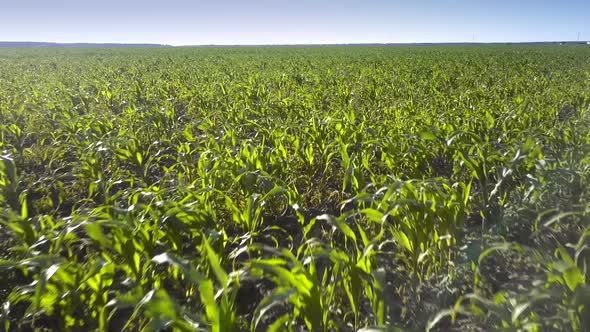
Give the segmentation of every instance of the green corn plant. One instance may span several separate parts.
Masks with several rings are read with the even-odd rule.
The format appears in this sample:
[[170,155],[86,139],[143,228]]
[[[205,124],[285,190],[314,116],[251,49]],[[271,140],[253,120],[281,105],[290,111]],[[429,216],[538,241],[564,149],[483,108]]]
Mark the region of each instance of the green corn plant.
[[13,148],[20,158],[22,158],[24,153],[27,139],[30,135],[22,131],[24,130],[15,123],[11,123],[10,125],[5,125],[1,127],[3,143],[8,145]]
[[250,250],[260,250],[272,253],[276,258],[261,258],[249,260],[246,265],[253,276],[271,278],[277,285],[272,294],[261,301],[256,310],[252,323],[251,330],[255,331],[262,318],[267,311],[278,304],[289,303],[295,307],[293,313],[287,313],[277,319],[268,329],[279,330],[287,326],[292,325],[297,317],[302,317],[308,330],[321,331],[330,330],[329,307],[330,302],[333,298],[335,289],[333,285],[329,283],[329,273],[324,273],[323,277],[320,277],[314,257],[310,256],[302,262],[295,257],[291,252],[285,249],[279,249],[257,245],[252,245]]
[[[539,261],[545,269],[545,278],[535,280],[527,291],[516,293],[512,291],[499,291],[490,298],[480,293],[472,293],[461,297],[452,309],[441,312],[429,322],[429,329],[434,328],[445,317],[450,316],[454,322],[458,315],[473,315],[477,317],[484,317],[496,328],[501,328],[508,331],[540,331],[550,328],[563,328],[578,331],[584,331],[590,328],[590,322],[587,317],[590,300],[590,290],[587,279],[587,262],[582,259],[586,254],[590,232],[587,226],[576,244],[568,245],[569,249],[558,243],[553,258],[535,250],[511,243],[502,243],[491,247],[482,252],[479,258],[475,276],[475,285],[481,285],[483,276],[480,267],[486,258],[496,253],[507,251],[515,251]],[[560,219],[579,213],[562,213],[550,219],[546,224],[550,225]],[[547,307],[551,307],[552,316],[546,315]]]
[[265,205],[268,205],[271,200],[276,199],[276,197],[285,195],[286,193],[284,188],[275,185],[274,188],[263,195],[257,194],[253,194],[246,198],[245,206],[240,206],[229,196],[225,195],[225,203],[227,208],[232,212],[233,220],[237,226],[241,227],[245,231],[252,233],[256,232],[263,221],[263,214],[266,209]]
[[400,257],[411,270],[419,276],[430,274],[432,270],[441,268],[449,259],[449,248],[457,242],[458,235],[468,213],[467,205],[470,194],[471,186],[463,184],[448,185],[444,182],[435,181],[429,182],[405,181],[382,189],[376,193],[373,208],[363,211],[374,220],[388,221],[387,231],[407,254]]
[[16,211],[20,210],[20,201],[18,191],[18,187],[19,181],[16,166],[14,160],[8,155],[2,155],[0,158],[0,188],[1,190],[0,203],[6,204],[14,210]]
[[142,146],[140,141],[136,138],[130,138],[124,143],[118,144],[114,148],[115,154],[121,161],[125,161],[132,164],[134,173],[139,174],[142,181],[147,184],[150,184],[149,172],[156,161],[155,154],[152,154],[152,150],[157,146],[158,142],[154,142],[147,147]]
[[362,173],[359,167],[355,164],[357,151],[354,151],[351,153],[348,152],[348,145],[344,143],[343,138],[336,138],[340,146],[340,151],[341,165],[344,171],[344,174],[342,186],[342,192],[353,192],[357,191],[361,189],[365,186],[364,178]]
[[[339,244],[333,241],[321,252],[316,255],[321,256],[328,256],[341,270],[337,284],[344,289],[354,318],[354,329],[359,329],[362,323],[359,309],[364,297],[369,298],[375,317],[375,323],[380,326],[385,326],[389,302],[386,301],[385,272],[382,268],[377,268],[377,254],[381,251],[377,248],[383,242],[384,228],[373,237],[369,237],[362,224],[358,224],[355,231],[346,223],[347,218],[353,217],[344,213],[337,218],[329,215],[318,216],[311,222],[324,221],[343,234],[346,240],[344,244],[346,248],[349,240],[353,246],[347,250],[339,250]],[[361,212],[364,216],[369,215],[374,218],[381,214],[375,210],[366,209]],[[372,220],[378,223],[383,223],[382,215],[376,220]]]
[[224,271],[219,262],[219,258],[217,254],[211,246],[207,237],[203,237],[203,251],[213,275],[221,287],[220,293],[216,291],[214,282],[197,269],[189,262],[169,253],[164,253],[153,257],[152,261],[156,264],[162,264],[167,263],[177,271],[181,272],[187,279],[197,285],[199,294],[201,301],[205,308],[205,323],[210,327],[211,331],[237,331],[237,322],[234,307],[235,299],[237,293],[234,288],[238,286],[238,280],[239,276],[235,275],[230,276]]

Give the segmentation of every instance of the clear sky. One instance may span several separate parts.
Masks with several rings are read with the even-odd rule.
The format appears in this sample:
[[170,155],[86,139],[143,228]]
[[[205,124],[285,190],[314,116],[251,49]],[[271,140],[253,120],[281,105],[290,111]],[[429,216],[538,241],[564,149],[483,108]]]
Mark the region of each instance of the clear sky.
[[487,0],[424,0],[408,1],[388,0],[220,0],[216,1],[162,0],[125,0],[0,0],[0,40],[10,41],[156,43],[179,45],[216,44],[270,44],[335,43],[467,42],[576,40],[580,32],[580,40],[590,40],[590,0]]

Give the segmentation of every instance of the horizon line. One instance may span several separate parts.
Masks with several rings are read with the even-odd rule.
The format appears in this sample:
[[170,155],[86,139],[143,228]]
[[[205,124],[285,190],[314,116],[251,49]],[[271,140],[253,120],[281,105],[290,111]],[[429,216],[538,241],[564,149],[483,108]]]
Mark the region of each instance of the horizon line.
[[266,44],[262,43],[254,43],[218,44],[214,43],[202,44],[165,44],[149,42],[66,42],[44,41],[18,41],[0,40],[0,44],[37,44],[41,45],[45,44],[50,45],[64,46],[73,45],[99,45],[146,46],[167,47],[171,48],[178,47],[261,47],[284,46],[374,46],[435,45],[468,45],[521,44],[556,44],[560,43],[571,44],[590,44],[590,40],[558,40],[516,41],[439,41],[395,42],[372,42],[364,43],[360,42],[342,43],[270,43]]

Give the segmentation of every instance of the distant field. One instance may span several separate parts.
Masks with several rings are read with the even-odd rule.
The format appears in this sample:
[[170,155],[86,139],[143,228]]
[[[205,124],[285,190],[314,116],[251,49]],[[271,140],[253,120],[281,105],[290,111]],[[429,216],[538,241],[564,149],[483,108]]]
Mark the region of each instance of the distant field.
[[590,263],[590,75],[590,46],[334,47],[275,47],[120,49],[0,49],[0,325],[9,330],[88,331],[92,330],[333,331],[488,331],[503,328],[509,331],[590,331],[590,287],[586,268]]

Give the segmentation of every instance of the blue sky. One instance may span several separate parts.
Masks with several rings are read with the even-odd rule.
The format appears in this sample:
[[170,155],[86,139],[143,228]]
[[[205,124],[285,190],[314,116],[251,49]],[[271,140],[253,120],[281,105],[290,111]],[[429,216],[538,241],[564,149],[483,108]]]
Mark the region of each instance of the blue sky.
[[110,0],[94,1],[52,0],[0,0],[0,40],[11,41],[158,43],[177,45],[216,44],[287,44],[312,43],[456,42],[474,40],[481,42],[506,41],[537,41],[576,40],[579,32],[581,40],[590,40],[590,0],[519,1],[501,0],[442,0],[438,1],[422,0],[413,1],[381,0],[315,0],[241,0],[211,1],[167,0],[121,1]]

